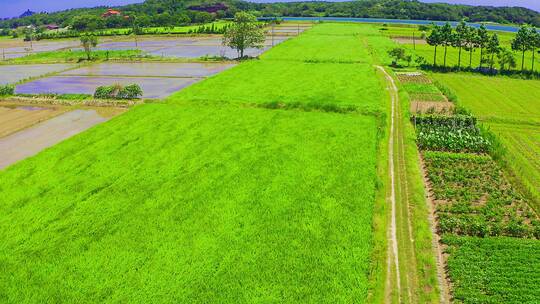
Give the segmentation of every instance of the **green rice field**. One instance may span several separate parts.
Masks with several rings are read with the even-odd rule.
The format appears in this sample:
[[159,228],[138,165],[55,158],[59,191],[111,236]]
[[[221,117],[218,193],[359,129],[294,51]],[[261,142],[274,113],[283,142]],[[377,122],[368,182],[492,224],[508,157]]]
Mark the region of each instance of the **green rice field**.
[[[274,302],[284,303],[313,302],[365,303],[380,279],[380,271],[374,264],[385,265],[383,254],[374,252],[376,237],[385,234],[374,230],[378,201],[380,164],[386,99],[382,83],[371,65],[375,59],[364,50],[358,49],[358,58],[330,48],[323,63],[308,63],[309,56],[291,62],[288,51],[295,54],[300,44],[285,43],[269,51],[265,58],[244,63],[173,95],[166,103],[140,105],[109,121],[80,134],[0,172],[0,270],[0,303],[74,302],[87,303],[135,302],[231,303]],[[325,34],[327,42],[340,41],[362,26],[323,24],[314,28],[314,33]],[[311,111],[259,107],[269,103],[326,105]],[[331,106],[347,105],[359,111],[333,111]],[[341,56],[354,63],[338,63]]]

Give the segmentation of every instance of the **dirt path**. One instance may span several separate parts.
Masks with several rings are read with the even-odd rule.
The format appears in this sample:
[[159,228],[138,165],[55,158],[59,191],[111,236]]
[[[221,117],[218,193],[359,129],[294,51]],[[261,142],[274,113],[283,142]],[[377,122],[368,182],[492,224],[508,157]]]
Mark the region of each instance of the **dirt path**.
[[0,170],[16,162],[34,155],[47,148],[52,146],[97,124],[108,120],[98,114],[93,110],[76,110],[60,115],[29,128],[15,133],[0,139]]
[[[391,98],[391,121],[389,138],[388,149],[389,168],[391,184],[391,191],[389,199],[391,211],[391,219],[389,229],[389,241],[391,245],[391,254],[388,254],[388,269],[390,270],[393,265],[396,276],[396,288],[398,299],[401,299],[401,289],[399,261],[399,256],[397,238],[396,209],[396,204],[395,177],[396,175],[394,163],[394,150],[395,124],[396,117],[395,113],[398,100],[398,90],[392,77],[387,73],[383,67],[377,65],[377,67],[385,76],[389,85],[387,89],[389,90]],[[387,275],[387,286],[391,286],[392,275]]]

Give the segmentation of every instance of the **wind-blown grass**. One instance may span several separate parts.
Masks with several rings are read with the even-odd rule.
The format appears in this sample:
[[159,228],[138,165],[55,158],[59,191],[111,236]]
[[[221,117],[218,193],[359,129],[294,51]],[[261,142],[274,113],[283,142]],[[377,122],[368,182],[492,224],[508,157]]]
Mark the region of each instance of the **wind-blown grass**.
[[3,275],[0,279],[0,300],[13,303],[49,301],[100,302],[148,302],[157,299],[163,302],[245,302],[268,301],[291,302],[364,302],[367,296],[368,272],[372,243],[372,217],[376,178],[377,131],[375,118],[351,115],[276,110],[199,106],[144,105],[8,169],[0,174],[0,258]]

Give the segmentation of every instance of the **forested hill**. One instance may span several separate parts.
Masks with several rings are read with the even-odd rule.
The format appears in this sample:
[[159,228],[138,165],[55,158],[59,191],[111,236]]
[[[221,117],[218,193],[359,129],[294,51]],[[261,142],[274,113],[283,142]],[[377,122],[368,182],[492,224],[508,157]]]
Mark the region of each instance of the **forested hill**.
[[104,18],[103,14],[107,11],[108,7],[100,7],[89,9],[75,9],[54,13],[41,13],[30,16],[0,21],[0,28],[13,28],[32,24],[37,26],[53,24],[63,27],[75,25],[82,29],[126,27],[132,25],[135,21],[140,26],[169,26],[185,24],[206,22],[225,17],[232,17],[237,10],[249,10],[261,17],[268,16],[357,17],[438,20],[447,20],[456,21],[466,18],[472,22],[523,23],[528,23],[540,27],[540,14],[532,10],[521,8],[502,8],[460,5],[422,3],[415,0],[363,0],[344,2],[308,2],[274,3],[261,4],[235,0],[212,1],[182,0],[148,0],[144,3],[115,7],[121,14]]

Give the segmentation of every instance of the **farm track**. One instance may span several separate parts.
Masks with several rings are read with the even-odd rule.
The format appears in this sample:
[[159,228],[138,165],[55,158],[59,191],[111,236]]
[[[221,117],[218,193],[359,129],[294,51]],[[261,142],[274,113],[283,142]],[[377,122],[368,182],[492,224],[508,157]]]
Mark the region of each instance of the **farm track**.
[[[390,213],[391,218],[388,230],[390,249],[388,256],[388,264],[386,288],[387,288],[385,303],[421,303],[419,293],[423,292],[418,271],[418,260],[413,222],[415,210],[414,199],[411,186],[408,180],[410,173],[408,169],[405,128],[406,123],[399,100],[398,88],[392,76],[381,67],[376,67],[384,74],[391,99],[391,120],[389,146],[389,167],[391,186],[389,199],[391,209]],[[440,292],[439,297],[439,303],[449,303],[448,286],[445,275],[442,253],[435,230],[432,208],[429,203],[427,196],[425,204],[428,204],[429,218],[427,219],[433,235],[432,249],[436,257],[437,277]]]

